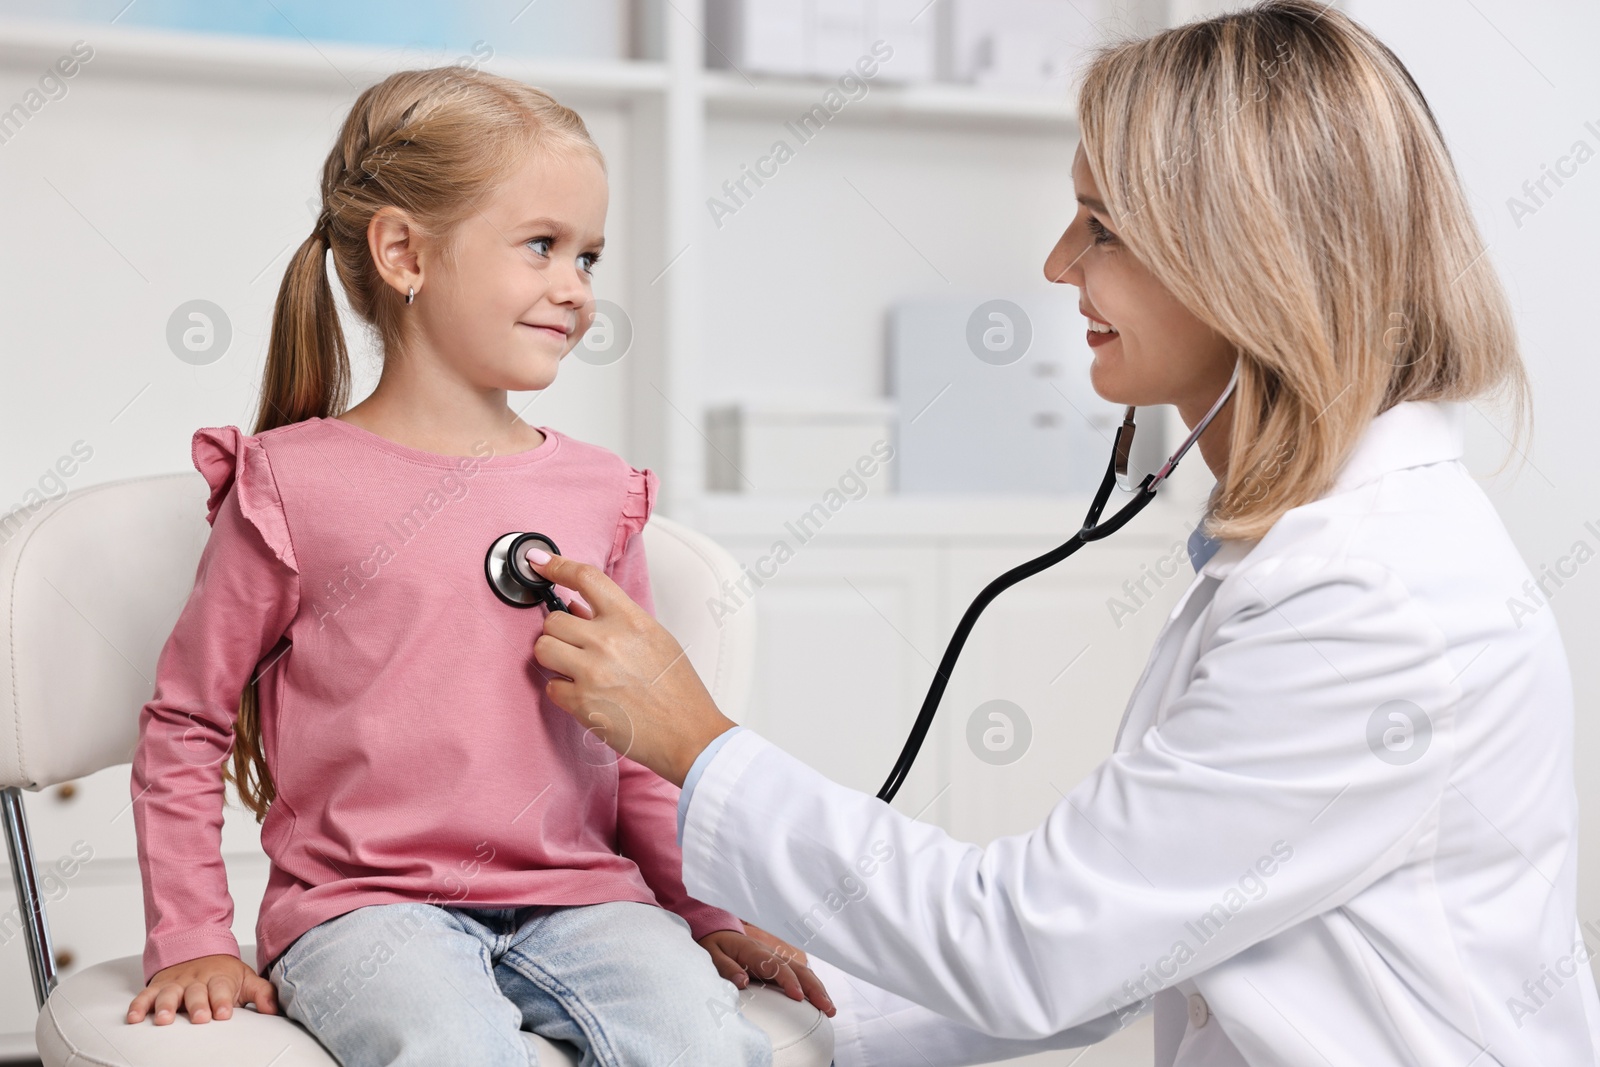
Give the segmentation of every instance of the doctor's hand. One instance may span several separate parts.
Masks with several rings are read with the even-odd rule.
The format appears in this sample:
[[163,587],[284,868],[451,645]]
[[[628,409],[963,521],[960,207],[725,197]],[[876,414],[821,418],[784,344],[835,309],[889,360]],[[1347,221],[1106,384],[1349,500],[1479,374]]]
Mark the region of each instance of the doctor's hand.
[[720,712],[676,640],[597,566],[529,549],[528,560],[542,576],[581,595],[570,604],[571,612],[550,612],[532,651],[538,664],[565,677],[549,679],[545,691],[553,701],[612,748],[681,787],[692,762],[714,738],[736,725]]
[[698,941],[710,954],[721,976],[741,989],[746,988],[752,976],[762,981],[778,985],[792,1000],[806,1000],[829,1017],[836,1015],[836,1010],[822,983],[809,968],[796,957],[797,949],[786,953],[748,935],[729,930],[719,930],[706,935]]

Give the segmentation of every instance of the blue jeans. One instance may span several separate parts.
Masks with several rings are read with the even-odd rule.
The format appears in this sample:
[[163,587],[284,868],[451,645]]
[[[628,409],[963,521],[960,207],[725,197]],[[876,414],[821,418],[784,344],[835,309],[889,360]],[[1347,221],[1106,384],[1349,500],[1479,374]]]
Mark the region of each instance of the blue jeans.
[[582,1051],[582,1067],[731,1067],[770,1067],[773,1051],[765,1032],[739,1014],[738,990],[719,975],[708,953],[692,939],[686,920],[657,906],[613,901],[597,905],[466,908],[420,903],[366,906],[323,922],[297,938],[267,969],[284,1011],[310,1031],[344,1067],[439,1067],[456,1063],[476,1067],[523,1067],[538,1063],[537,1053],[521,1030],[572,1043]]

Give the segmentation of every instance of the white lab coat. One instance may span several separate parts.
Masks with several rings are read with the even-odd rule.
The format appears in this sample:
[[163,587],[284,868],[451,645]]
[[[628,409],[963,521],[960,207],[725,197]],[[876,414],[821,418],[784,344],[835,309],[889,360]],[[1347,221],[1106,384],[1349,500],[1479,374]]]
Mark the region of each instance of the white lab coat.
[[1099,1040],[1153,1003],[1159,1067],[1303,1065],[1566,1067],[1600,1060],[1600,1007],[1586,957],[1600,948],[1600,926],[1580,928],[1575,911],[1578,809],[1573,780],[1573,705],[1569,672],[1555,623],[1491,505],[1461,464],[1461,415],[1456,404],[1403,403],[1372,422],[1330,494],[1286,514],[1260,542],[1227,542],[1202,569],[1162,630],[1128,705],[1113,754],[1050,811],[1038,829],[979,848],[831,782],[747,729],[709,760],[686,811],[683,864],[687,889],[833,962],[838,1067],[977,1063]]

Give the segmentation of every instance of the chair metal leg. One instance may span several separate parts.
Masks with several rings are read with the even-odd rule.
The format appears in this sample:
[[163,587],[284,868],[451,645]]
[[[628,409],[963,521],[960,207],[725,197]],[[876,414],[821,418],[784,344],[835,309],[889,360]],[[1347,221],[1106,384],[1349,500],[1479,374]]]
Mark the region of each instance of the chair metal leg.
[[21,916],[37,1005],[41,1009],[58,980],[46,914],[39,893],[36,871],[21,790],[17,786],[0,789],[0,818],[8,849],[18,905]]

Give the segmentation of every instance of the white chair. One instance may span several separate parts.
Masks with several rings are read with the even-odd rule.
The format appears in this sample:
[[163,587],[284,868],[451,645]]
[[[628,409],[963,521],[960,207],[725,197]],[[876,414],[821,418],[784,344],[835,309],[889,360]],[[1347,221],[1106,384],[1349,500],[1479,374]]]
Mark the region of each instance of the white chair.
[[[0,809],[21,911],[36,1000],[41,1008],[34,1036],[46,1067],[95,1064],[141,1067],[235,1064],[334,1066],[335,1060],[290,1018],[237,1010],[231,1019],[195,1026],[183,1014],[170,1026],[125,1023],[126,1006],[143,986],[141,962],[135,955],[94,965],[59,982],[20,790],[38,790],[132,760],[139,709],[149,697],[156,657],[188,593],[208,530],[203,517],[207,486],[197,474],[177,474],[134,479],[81,489],[40,507],[17,528],[14,517],[0,526]],[[754,658],[753,612],[739,612],[718,626],[704,607],[739,570],[727,552],[708,538],[658,515],[643,530],[658,617],[684,646],[718,705],[736,719],[748,689]],[[770,987],[754,987],[742,997],[743,1012],[772,1036],[778,1067],[824,1067],[830,1062],[834,1037],[826,1016]],[[573,1047],[529,1036],[544,1065],[576,1065]],[[243,945],[242,956],[254,966],[254,945]]]

